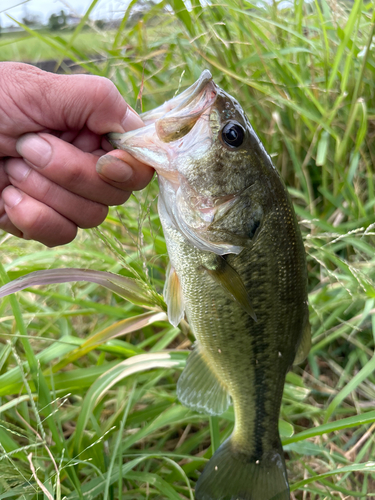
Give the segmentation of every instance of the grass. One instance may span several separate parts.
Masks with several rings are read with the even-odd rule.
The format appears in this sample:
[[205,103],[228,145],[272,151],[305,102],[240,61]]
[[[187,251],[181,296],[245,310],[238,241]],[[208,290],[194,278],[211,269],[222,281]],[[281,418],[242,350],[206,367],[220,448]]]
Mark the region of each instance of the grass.
[[[372,498],[375,494],[375,356],[375,296],[374,95],[375,57],[371,45],[374,33],[375,12],[372,3],[296,2],[293,9],[231,0],[203,7],[195,0],[188,11],[180,0],[155,4],[140,23],[129,25],[129,15],[136,2],[131,3],[117,32],[103,35],[107,60],[95,63],[86,60],[93,55],[80,45],[82,25],[65,39],[30,31],[39,47],[49,47],[55,59],[67,57],[80,61],[84,70],[112,78],[129,103],[141,110],[155,106],[195,80],[206,66],[212,71],[216,82],[238,98],[288,186],[298,215],[308,257],[310,317],[314,339],[308,362],[288,374],[280,417],[280,429],[284,445],[293,500]],[[78,498],[123,499],[192,499],[198,471],[234,426],[232,409],[217,419],[188,411],[176,400],[176,382],[193,339],[185,323],[178,330],[156,316],[164,308],[160,297],[168,258],[156,211],[157,188],[154,181],[146,190],[112,211],[98,231],[84,231],[68,246],[52,250],[2,235],[2,280],[13,279],[35,270],[65,267],[78,267],[115,272],[135,279],[152,294],[154,304],[145,309],[91,283],[64,284],[29,290],[3,300],[0,304],[0,499]],[[147,313],[158,320],[145,326],[140,315]],[[143,80],[142,100],[137,98]],[[166,348],[169,355],[159,355]]]
[[[32,64],[49,60],[55,60],[57,55],[55,47],[45,43],[41,43],[41,39],[48,38],[55,41],[64,48],[71,37],[71,33],[62,31],[58,32],[38,31],[39,38],[25,32],[17,33],[19,32],[3,34],[0,38],[1,61],[16,61],[34,63]],[[102,55],[109,43],[113,35],[112,32],[105,32],[97,30],[90,30],[82,32],[75,43],[75,48],[76,52],[94,57],[98,57]]]

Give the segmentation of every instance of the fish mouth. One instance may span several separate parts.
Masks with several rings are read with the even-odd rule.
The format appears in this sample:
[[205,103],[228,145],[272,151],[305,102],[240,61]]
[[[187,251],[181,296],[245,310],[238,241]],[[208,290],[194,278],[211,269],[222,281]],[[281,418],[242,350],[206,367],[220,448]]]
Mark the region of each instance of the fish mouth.
[[[107,138],[114,147],[125,150],[139,160],[152,166],[161,176],[172,178],[174,170],[177,175],[177,158],[186,151],[186,139],[193,127],[197,125],[201,117],[207,114],[216,101],[217,93],[217,88],[212,79],[211,73],[206,69],[194,84],[179,95],[168,101],[158,108],[142,114],[141,116],[146,126],[123,134],[115,133],[107,134]],[[205,130],[204,135],[209,136],[209,127],[201,125]],[[191,141],[187,147],[192,148]],[[208,140],[207,147],[212,143]]]

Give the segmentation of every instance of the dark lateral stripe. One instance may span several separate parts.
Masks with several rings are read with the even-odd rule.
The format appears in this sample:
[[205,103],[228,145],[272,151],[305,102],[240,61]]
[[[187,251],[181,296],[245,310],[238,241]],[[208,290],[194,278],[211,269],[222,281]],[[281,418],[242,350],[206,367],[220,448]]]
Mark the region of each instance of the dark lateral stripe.
[[254,460],[257,460],[261,458],[263,454],[263,439],[266,431],[265,424],[268,420],[266,417],[266,399],[268,391],[267,390],[267,376],[264,364],[261,360],[269,348],[268,342],[266,342],[265,325],[257,325],[256,331],[256,335],[254,335],[253,345],[254,359],[260,362],[254,366],[255,395],[256,399],[255,404],[255,422],[253,439],[254,447]]

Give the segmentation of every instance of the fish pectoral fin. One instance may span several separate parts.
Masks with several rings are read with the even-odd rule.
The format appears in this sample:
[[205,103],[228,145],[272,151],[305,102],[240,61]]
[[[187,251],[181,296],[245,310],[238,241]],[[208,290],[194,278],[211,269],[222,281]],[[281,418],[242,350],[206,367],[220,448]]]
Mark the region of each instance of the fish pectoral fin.
[[163,293],[164,299],[167,305],[167,310],[168,318],[171,324],[176,327],[184,317],[185,308],[179,279],[173,266],[169,263],[167,270],[166,281],[164,287]]
[[298,347],[294,362],[292,363],[295,365],[300,363],[304,361],[306,358],[310,350],[311,346],[311,327],[309,321],[307,321],[307,323],[304,329],[301,341]]
[[252,305],[250,297],[240,276],[235,269],[230,266],[223,258],[218,256],[217,259],[218,265],[208,267],[204,266],[204,268],[207,272],[224,290],[236,302],[253,318],[256,323],[257,317]]
[[181,403],[195,411],[207,413],[211,415],[220,415],[230,406],[230,397],[224,384],[218,378],[209,365],[209,364],[197,342],[194,348],[187,360],[186,366],[179,378],[177,385],[177,396]]

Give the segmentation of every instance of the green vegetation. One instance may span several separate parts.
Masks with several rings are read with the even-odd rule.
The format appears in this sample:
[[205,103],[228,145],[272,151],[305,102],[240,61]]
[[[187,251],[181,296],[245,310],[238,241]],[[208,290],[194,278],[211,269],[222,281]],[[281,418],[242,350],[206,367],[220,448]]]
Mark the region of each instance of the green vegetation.
[[[25,32],[5,33],[0,38],[0,61],[14,61],[27,62],[35,64],[47,60],[55,60],[59,55],[64,53],[64,49],[72,36],[72,33],[67,31],[61,31],[57,34],[53,34],[48,31],[37,31],[34,36]],[[109,33],[100,31],[84,30],[74,43],[75,52],[82,55],[84,59],[87,59],[87,55],[96,58],[104,55],[106,47],[110,48],[110,42],[114,35],[113,31]],[[55,45],[52,43],[47,44],[42,41],[45,39],[52,40],[62,48],[62,52],[57,52]]]
[[[193,0],[188,11],[181,0],[152,4],[138,23],[129,23],[130,14],[138,5],[132,1],[117,31],[98,35],[104,42],[97,50],[108,57],[99,63],[92,63],[92,48],[79,45],[90,33],[81,31],[88,18],[72,33],[63,36],[29,32],[28,44],[37,43],[36,61],[46,46],[55,59],[69,58],[81,63],[83,70],[112,78],[131,105],[148,110],[195,81],[205,67],[210,69],[216,82],[239,99],[289,188],[300,220],[308,258],[313,346],[306,365],[295,367],[287,378],[280,422],[293,500],[375,497],[375,341],[374,172],[375,150],[375,57],[372,45],[375,23],[373,3],[296,2],[290,10],[271,5],[232,0],[202,7],[198,0]],[[192,499],[197,472],[233,427],[233,411],[214,419],[189,411],[176,400],[175,385],[193,338],[184,322],[178,330],[163,320],[161,294],[167,258],[156,210],[157,187],[155,181],[143,192],[135,195],[125,206],[114,209],[98,231],[82,231],[72,245],[52,250],[5,235],[1,238],[3,282],[40,269],[75,267],[109,271],[133,278],[153,297],[147,307],[137,306],[92,283],[67,284],[31,289],[0,301],[0,499],[156,499]],[[169,356],[157,354],[167,348]]]

